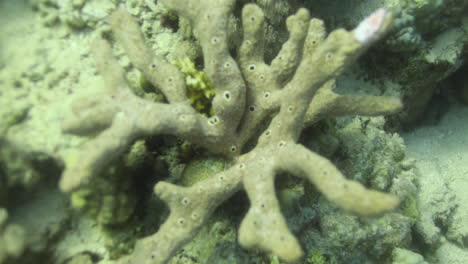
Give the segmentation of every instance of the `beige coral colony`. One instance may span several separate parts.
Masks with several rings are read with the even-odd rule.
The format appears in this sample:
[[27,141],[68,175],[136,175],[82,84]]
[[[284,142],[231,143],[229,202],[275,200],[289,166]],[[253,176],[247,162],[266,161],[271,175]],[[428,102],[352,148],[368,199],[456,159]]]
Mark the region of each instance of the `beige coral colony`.
[[[250,201],[250,207],[240,226],[238,240],[242,247],[270,252],[290,263],[303,258],[303,252],[295,236],[289,231],[274,190],[274,177],[282,171],[309,181],[328,199],[343,209],[359,215],[375,215],[394,209],[399,202],[393,195],[367,189],[360,184],[346,179],[331,162],[298,143],[298,137],[303,129],[326,117],[357,114],[371,116],[394,113],[402,108],[400,100],[394,97],[355,95],[340,95],[334,92],[334,79],[361,54],[387,31],[392,19],[390,12],[380,8],[367,17],[352,31],[337,29],[327,35],[322,20],[310,18],[308,10],[300,9],[286,20],[289,37],[270,64],[264,63],[264,16],[262,10],[254,4],[244,5],[242,12],[243,39],[236,59],[228,52],[227,29],[228,18],[234,7],[235,0],[161,0],[165,6],[191,22],[195,36],[199,39],[203,52],[205,70],[217,93],[212,103],[215,115],[207,117],[194,110],[188,101],[184,79],[178,68],[156,55],[146,46],[136,21],[122,8],[110,15],[109,21],[117,43],[123,46],[131,61],[153,85],[159,88],[166,98],[166,104],[147,101],[134,95],[126,84],[123,70],[112,56],[110,45],[102,39],[96,41],[94,51],[97,67],[107,86],[106,95],[88,104],[81,102],[82,107],[74,110],[75,115],[64,123],[64,132],[82,135],[97,130],[99,134],[81,149],[77,163],[67,165],[60,182],[61,191],[71,192],[87,184],[128,148],[136,139],[151,135],[170,134],[187,140],[211,153],[224,156],[231,161],[228,169],[189,187],[184,187],[161,181],[154,188],[154,193],[170,207],[170,215],[156,233],[138,241],[132,254],[119,260],[120,263],[146,264],[166,263],[184,245],[192,239],[218,206],[240,189],[245,189]],[[254,146],[245,147],[253,140]]]

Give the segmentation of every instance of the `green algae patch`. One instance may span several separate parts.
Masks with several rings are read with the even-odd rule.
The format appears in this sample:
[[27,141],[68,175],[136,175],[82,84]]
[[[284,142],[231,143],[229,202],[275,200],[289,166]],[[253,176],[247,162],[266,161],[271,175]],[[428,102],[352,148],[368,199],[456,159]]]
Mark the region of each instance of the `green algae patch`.
[[228,167],[228,160],[218,157],[207,157],[205,158],[197,158],[189,162],[185,168],[180,179],[178,183],[184,186],[191,186],[196,183],[203,180],[211,177],[224,170]]

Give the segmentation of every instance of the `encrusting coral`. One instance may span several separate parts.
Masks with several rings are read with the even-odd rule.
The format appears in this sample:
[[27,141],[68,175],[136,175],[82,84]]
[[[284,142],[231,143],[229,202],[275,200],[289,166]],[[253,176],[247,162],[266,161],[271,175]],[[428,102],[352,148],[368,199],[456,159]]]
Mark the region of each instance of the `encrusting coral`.
[[82,150],[78,162],[66,167],[59,187],[66,192],[74,191],[87,184],[128,149],[136,139],[152,135],[171,134],[189,141],[213,154],[221,155],[230,160],[230,167],[214,176],[185,187],[159,181],[154,188],[155,192],[170,207],[170,215],[157,233],[138,241],[132,255],[122,259],[121,263],[165,263],[186,243],[195,236],[200,228],[220,204],[242,188],[247,192],[251,206],[241,224],[239,232],[239,243],[246,248],[258,248],[274,254],[287,261],[296,261],[304,255],[295,235],[291,234],[281,213],[274,186],[274,176],[284,171],[310,181],[327,198],[345,210],[361,215],[375,215],[397,207],[398,199],[393,195],[367,189],[360,184],[346,179],[331,162],[297,143],[299,135],[304,128],[324,118],[347,114],[376,115],[394,113],[402,108],[399,98],[379,96],[362,96],[340,95],[333,92],[334,79],[368,47],[385,33],[391,21],[391,15],[386,9],[379,9],[367,18],[353,31],[338,29],[326,36],[323,21],[309,18],[308,10],[300,9],[286,20],[290,36],[270,65],[263,60],[264,48],[263,42],[264,18],[262,10],[254,4],[245,5],[242,12],[244,37],[236,60],[228,53],[226,28],[228,19],[236,0],[161,0],[167,7],[191,22],[203,50],[205,71],[216,92],[212,105],[214,116],[206,117],[190,106],[184,77],[177,67],[151,52],[145,43],[136,21],[122,9],[116,10],[109,20],[117,42],[123,46],[132,63],[144,74],[147,79],[165,95],[167,103],[158,103],[147,101],[132,94],[126,85],[123,70],[112,55],[110,45],[105,40],[96,40],[94,47],[97,67],[107,86],[106,95],[77,100],[73,105],[74,117],[64,123],[63,131],[80,135],[97,134]]

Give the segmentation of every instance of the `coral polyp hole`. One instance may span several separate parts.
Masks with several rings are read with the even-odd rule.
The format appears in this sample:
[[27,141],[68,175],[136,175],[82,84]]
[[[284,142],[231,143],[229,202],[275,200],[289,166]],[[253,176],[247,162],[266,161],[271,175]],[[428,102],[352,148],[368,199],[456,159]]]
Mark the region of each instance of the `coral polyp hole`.
[[156,64],[151,64],[151,68],[154,69],[156,68]]
[[183,205],[187,205],[191,202],[190,201],[187,197],[184,197],[181,201],[181,202]]
[[271,93],[270,95],[270,92],[266,92],[265,91],[264,96],[265,99],[270,97]]
[[237,147],[233,145],[233,146],[230,147],[230,151],[232,152],[236,152],[237,148]]
[[252,22],[256,20],[257,19],[253,16],[251,16],[250,19]]
[[214,125],[218,124],[219,122],[219,118],[216,116],[214,116],[208,120],[208,124],[213,126]]
[[231,98],[231,93],[229,91],[225,91],[223,94],[224,97],[228,102]]
[[230,62],[226,62],[224,65],[224,68],[230,68],[231,67],[231,63]]
[[259,78],[260,80],[264,80],[265,78],[265,76],[264,75],[260,75]]
[[245,168],[245,164],[241,163],[240,165],[239,163],[239,168],[242,169],[243,169]]
[[252,112],[254,112],[256,109],[257,108],[253,105],[249,107],[249,111]]
[[329,51],[326,55],[326,59],[329,60],[331,60],[333,56],[334,55],[330,52]]
[[271,134],[271,130],[267,130],[265,133],[266,136],[270,136]]
[[219,42],[219,38],[218,37],[214,37],[211,39],[211,43],[214,44],[220,43]]
[[183,218],[179,218],[177,221],[179,225],[184,225],[185,224],[185,220]]
[[171,77],[170,77],[166,80],[169,82],[173,82],[173,78]]
[[283,147],[287,144],[283,141],[280,141],[278,144],[279,147]]
[[293,106],[288,106],[288,112],[292,112],[293,110]]
[[248,68],[250,71],[255,71],[256,67],[253,63],[252,65],[249,65]]

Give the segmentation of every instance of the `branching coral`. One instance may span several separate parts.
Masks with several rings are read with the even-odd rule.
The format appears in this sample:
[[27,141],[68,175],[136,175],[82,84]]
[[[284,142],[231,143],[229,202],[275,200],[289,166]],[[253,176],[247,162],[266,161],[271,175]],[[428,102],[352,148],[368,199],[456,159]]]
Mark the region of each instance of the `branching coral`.
[[400,100],[392,97],[339,95],[333,92],[334,79],[388,28],[392,16],[386,10],[380,9],[368,17],[354,31],[336,30],[327,36],[322,21],[310,18],[307,10],[301,9],[286,20],[290,36],[270,65],[263,61],[264,47],[263,43],[264,15],[258,6],[249,4],[244,7],[242,14],[244,37],[236,59],[230,55],[227,45],[227,20],[234,6],[235,0],[162,0],[167,7],[190,21],[203,49],[205,71],[216,91],[212,104],[215,115],[209,118],[197,112],[190,104],[183,74],[173,65],[153,54],[146,45],[135,20],[123,10],[117,10],[109,20],[117,41],[124,47],[131,61],[166,97],[167,103],[150,102],[133,95],[126,86],[122,70],[112,56],[110,46],[103,40],[98,40],[94,47],[97,67],[108,87],[105,96],[81,99],[73,105],[75,116],[64,124],[64,131],[77,134],[99,133],[82,150],[79,163],[66,167],[59,187],[66,192],[74,191],[87,184],[130,146],[138,138],[151,135],[170,134],[188,140],[214,154],[221,155],[230,160],[230,167],[214,176],[187,187],[178,186],[165,182],[158,182],[154,189],[156,194],[167,203],[171,211],[169,217],[156,233],[139,241],[133,254],[121,263],[165,263],[186,243],[191,239],[219,205],[237,191],[244,187],[252,204],[240,226],[239,241],[244,248],[258,248],[275,254],[287,261],[297,261],[303,254],[300,245],[288,228],[280,210],[274,187],[275,174],[286,172],[310,181],[329,199],[342,208],[360,215],[378,214],[396,208],[399,199],[391,195],[367,189],[359,183],[345,179],[331,162],[297,143],[299,135],[304,128],[324,118],[347,114],[378,115],[392,113],[402,108]]

